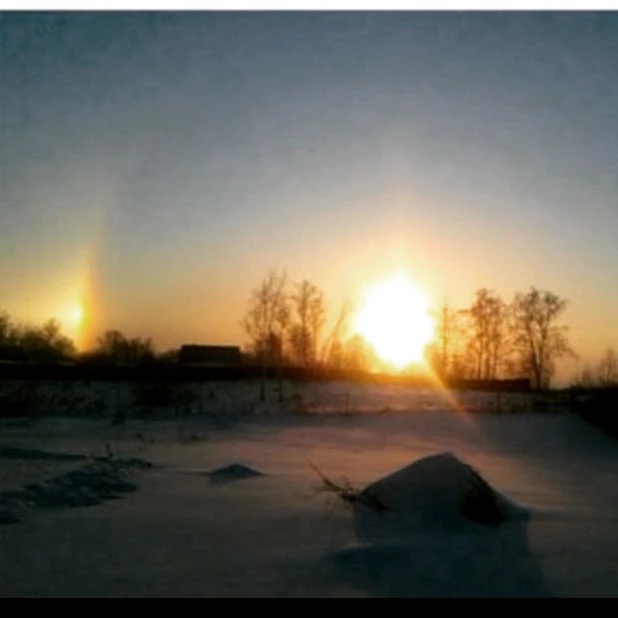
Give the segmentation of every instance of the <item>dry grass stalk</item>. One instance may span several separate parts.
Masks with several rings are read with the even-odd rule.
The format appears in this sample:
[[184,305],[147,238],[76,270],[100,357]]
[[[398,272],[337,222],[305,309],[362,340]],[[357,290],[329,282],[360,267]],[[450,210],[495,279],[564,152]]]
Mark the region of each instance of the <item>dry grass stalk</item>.
[[390,510],[378,497],[367,492],[355,488],[348,479],[344,478],[339,482],[330,479],[323,473],[310,461],[308,462],[311,467],[321,479],[322,485],[316,488],[316,492],[320,493],[324,492],[337,496],[347,507],[354,507],[358,505],[363,505],[380,514]]

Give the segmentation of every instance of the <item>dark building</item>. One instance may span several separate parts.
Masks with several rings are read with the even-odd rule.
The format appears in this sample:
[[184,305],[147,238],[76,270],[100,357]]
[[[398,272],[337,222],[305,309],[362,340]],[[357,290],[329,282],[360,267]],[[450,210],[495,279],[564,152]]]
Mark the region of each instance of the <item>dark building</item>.
[[193,365],[213,367],[231,367],[240,365],[242,357],[240,347],[234,346],[185,345],[180,348],[178,363],[184,365]]

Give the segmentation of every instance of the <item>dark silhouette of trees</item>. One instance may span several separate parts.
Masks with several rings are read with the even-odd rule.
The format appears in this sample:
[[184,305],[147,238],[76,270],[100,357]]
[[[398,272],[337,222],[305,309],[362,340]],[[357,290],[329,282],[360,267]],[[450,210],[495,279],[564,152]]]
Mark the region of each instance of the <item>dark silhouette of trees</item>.
[[150,338],[143,339],[138,337],[134,338],[128,338],[121,332],[117,330],[107,330],[97,340],[97,347],[85,355],[85,359],[106,364],[121,365],[136,365],[154,361],[155,357],[155,353],[153,344]]
[[[534,389],[548,389],[558,358],[574,355],[567,338],[567,327],[560,321],[568,302],[550,291],[540,291],[532,287],[529,292],[516,294],[511,303],[507,303],[493,290],[482,288],[476,292],[471,306],[465,309],[454,308],[445,301],[434,314],[436,318],[436,334],[434,342],[429,346],[427,356],[437,374],[444,379],[467,379],[492,380],[502,377],[528,377]],[[334,325],[319,347],[319,336],[325,322],[324,294],[314,283],[305,280],[296,285],[292,293],[288,292],[286,272],[271,271],[251,294],[242,326],[250,338],[252,351],[263,368],[261,399],[265,398],[266,368],[276,366],[281,370],[285,357],[306,368],[319,365],[331,369],[358,369],[370,370],[380,365],[374,350],[359,334],[350,336],[349,321],[354,307],[348,302],[344,304]],[[615,355],[610,354],[605,361],[605,373],[611,376],[615,370]]]
[[284,397],[283,388],[283,368],[285,353],[285,344],[290,326],[292,313],[290,297],[287,291],[287,280],[284,273],[282,283],[282,290],[275,315],[275,325],[276,329],[275,336],[278,344],[277,349],[276,361],[279,386],[278,389],[278,395],[279,401],[283,401]]
[[504,360],[508,329],[508,307],[495,292],[482,287],[475,294],[474,301],[469,308],[457,309],[445,302],[433,313],[436,320],[436,329],[434,341],[429,348],[430,363],[438,376],[443,379],[496,379],[499,373],[500,365]]
[[567,338],[567,327],[559,322],[567,306],[567,301],[548,291],[540,291],[532,287],[529,292],[516,294],[511,303],[506,303],[496,292],[482,287],[476,292],[471,306],[458,311],[445,303],[436,311],[436,337],[430,349],[431,364],[441,378],[492,380],[502,377],[529,377],[534,389],[547,389],[555,370],[555,363],[560,358],[574,355]]
[[608,388],[618,386],[618,358],[615,350],[608,348],[594,368],[589,364],[585,365],[575,378],[573,382],[574,386],[582,388]]
[[254,289],[251,293],[246,314],[241,323],[242,327],[250,338],[256,357],[265,365],[273,365],[278,355],[277,351],[280,346],[277,335],[278,323],[285,314],[287,301],[287,278],[285,273],[278,273],[272,270],[263,280],[258,288]]
[[594,372],[591,366],[588,364],[583,367],[574,378],[573,385],[580,388],[593,388],[597,386],[597,380],[595,379]]
[[556,360],[566,356],[575,356],[567,337],[568,327],[560,323],[560,319],[567,307],[567,300],[549,291],[541,291],[532,286],[529,292],[516,294],[513,303],[513,318],[512,327],[514,352],[519,362],[519,366],[523,374],[529,376],[534,389],[547,389],[554,374]]
[[464,312],[467,318],[469,336],[468,343],[468,348],[473,366],[473,378],[478,379],[495,379],[498,374],[499,364],[503,356],[508,327],[508,307],[500,297],[494,291],[482,288],[476,292],[474,301],[471,307]]
[[257,289],[252,291],[245,316],[241,324],[250,339],[254,353],[263,370],[260,391],[260,400],[265,400],[265,381],[267,367],[277,365],[280,371],[283,360],[285,335],[290,323],[290,304],[287,289],[287,276],[285,272],[278,273],[272,270],[263,280]]
[[293,310],[293,320],[290,332],[290,339],[291,349],[294,359],[306,369],[316,366],[318,358],[318,343],[320,334],[325,322],[325,308],[324,293],[314,284],[307,280],[296,285],[296,290],[291,298]]
[[0,345],[16,345],[18,342],[18,335],[16,327],[13,323],[11,317],[6,311],[0,310]]
[[430,363],[437,375],[444,380],[455,372],[457,360],[457,348],[463,332],[463,311],[454,308],[445,300],[438,310],[433,313],[435,320],[435,335],[434,342],[429,346],[428,353]]
[[605,353],[597,365],[597,378],[598,382],[601,387],[609,387],[618,385],[618,358],[615,350],[609,348]]
[[31,361],[41,363],[53,363],[70,361],[75,357],[76,351],[73,341],[61,333],[61,324],[56,320],[52,318],[39,327],[31,325],[15,324],[7,312],[0,311],[0,345],[17,347],[22,350],[26,358]]
[[326,338],[322,346],[321,357],[322,366],[332,369],[342,369],[344,365],[344,347],[343,338],[348,329],[349,322],[352,311],[352,306],[350,302],[344,302],[341,308],[337,319],[332,329]]
[[61,333],[61,325],[56,319],[50,319],[39,328],[28,326],[24,327],[19,334],[19,345],[23,348],[30,359],[40,363],[68,361],[75,357],[76,351],[73,341]]

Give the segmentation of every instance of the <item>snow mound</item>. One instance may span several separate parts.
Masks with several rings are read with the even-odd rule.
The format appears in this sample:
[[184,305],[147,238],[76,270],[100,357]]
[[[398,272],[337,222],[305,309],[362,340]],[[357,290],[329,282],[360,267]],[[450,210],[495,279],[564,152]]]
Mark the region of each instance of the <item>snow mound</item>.
[[254,468],[238,462],[235,462],[226,466],[207,472],[212,482],[221,483],[226,482],[230,482],[263,476],[265,474]]
[[125,469],[150,467],[150,463],[139,459],[118,460],[101,458],[79,468],[40,483],[26,484],[21,491],[0,492],[0,525],[19,523],[31,508],[57,508],[95,506],[105,501],[119,498],[124,494],[137,491],[138,487],[130,478]]
[[123,493],[136,491],[137,487],[129,478],[125,471],[119,466],[106,462],[96,462],[45,482],[24,486],[31,500],[36,506],[50,508],[72,506],[89,506],[96,505],[106,500],[115,499]]
[[[438,453],[418,460],[367,486],[360,494],[361,499],[355,506],[355,529],[359,541],[372,543],[378,541],[399,539],[420,534],[435,528],[457,531],[476,525],[498,526],[508,520],[526,515],[526,511],[515,505],[494,489],[471,467],[451,453]],[[371,503],[383,505],[384,509],[371,509]]]

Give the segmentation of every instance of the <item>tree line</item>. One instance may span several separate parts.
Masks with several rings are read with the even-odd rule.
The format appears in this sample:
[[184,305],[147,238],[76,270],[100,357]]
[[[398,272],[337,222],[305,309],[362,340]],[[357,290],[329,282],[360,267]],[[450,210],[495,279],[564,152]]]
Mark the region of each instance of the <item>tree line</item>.
[[574,386],[584,388],[594,388],[598,387],[605,388],[618,386],[618,355],[614,349],[608,348],[602,357],[595,365],[587,364],[575,378],[574,382]]
[[72,340],[61,333],[61,325],[56,319],[50,319],[40,326],[15,323],[7,312],[0,310],[0,346],[6,350],[13,349],[22,353],[24,358],[42,363],[57,362],[73,358],[76,354],[76,349]]
[[[577,359],[577,355],[570,345],[567,326],[562,320],[568,305],[567,300],[549,291],[542,291],[533,286],[527,293],[516,293],[509,303],[494,291],[484,288],[477,290],[470,308],[455,308],[444,302],[436,313],[436,336],[428,351],[428,359],[438,375],[447,379],[487,379],[527,377],[535,390],[549,388],[559,360],[565,358]],[[573,380],[573,386],[592,387],[618,386],[618,359],[615,351],[609,347],[596,365],[587,365]]]
[[493,290],[483,288],[476,291],[472,304],[466,308],[454,308],[445,301],[436,313],[436,332],[435,341],[428,351],[428,357],[437,374],[444,378],[489,380],[498,378],[529,377],[533,389],[547,389],[555,373],[557,361],[564,357],[577,358],[568,340],[568,328],[562,320],[568,304],[567,300],[551,292],[532,287],[526,292],[519,292],[508,302]]
[[[576,356],[569,342],[567,326],[563,320],[569,302],[552,292],[531,287],[527,292],[516,293],[508,302],[493,290],[482,288],[476,291],[469,307],[457,308],[445,301],[434,311],[435,337],[425,350],[427,364],[442,381],[469,379],[488,380],[507,378],[528,378],[534,389],[549,389],[559,359]],[[309,371],[314,368],[361,371],[380,370],[382,362],[372,347],[360,334],[351,332],[350,324],[355,308],[349,301],[343,304],[330,330],[326,331],[327,304],[324,292],[314,283],[306,279],[294,281],[283,271],[271,270],[250,294],[241,325],[248,339],[245,361],[262,366],[265,376],[267,369],[297,366]],[[117,330],[107,330],[100,336],[92,349],[78,354],[72,340],[62,334],[59,322],[52,319],[39,326],[18,324],[5,312],[0,310],[0,355],[9,348],[22,350],[27,359],[38,363],[67,362],[132,365],[156,362],[175,362],[178,349],[158,353],[151,338],[129,337]],[[574,385],[584,387],[618,385],[618,359],[615,351],[609,348],[595,366],[587,365],[575,378]]]
[[73,341],[62,333],[60,323],[54,319],[47,320],[40,326],[16,323],[6,311],[0,311],[0,352],[4,351],[4,356],[18,360],[26,360],[42,364],[64,362],[73,362],[117,364],[139,364],[166,359],[170,353],[157,354],[151,338],[128,337],[118,330],[106,330],[92,349],[79,354]]
[[254,361],[264,367],[300,366],[306,369],[317,368],[371,370],[379,360],[369,344],[359,334],[349,334],[349,322],[353,312],[352,303],[344,303],[330,332],[325,333],[327,309],[324,292],[314,283],[306,279],[297,282],[290,279],[285,271],[272,270],[251,293],[241,325],[249,340],[248,353]]
[[[436,375],[444,381],[528,378],[534,390],[549,389],[559,359],[577,357],[569,342],[568,327],[563,320],[569,302],[555,293],[532,286],[528,291],[516,293],[508,302],[493,290],[482,288],[476,291],[469,307],[457,308],[445,301],[432,313],[435,320],[435,337],[425,350],[426,361]],[[299,365],[308,369],[314,367],[368,371],[380,366],[381,362],[372,347],[359,333],[349,333],[349,320],[355,309],[349,302],[344,304],[331,331],[324,334],[326,309],[324,292],[307,279],[297,283],[290,280],[286,272],[272,270],[251,293],[242,325],[249,339],[249,349],[255,360],[265,368],[269,366]],[[588,368],[576,380],[576,384],[583,382],[590,386],[618,385],[618,365],[615,351],[610,349],[594,369]]]

